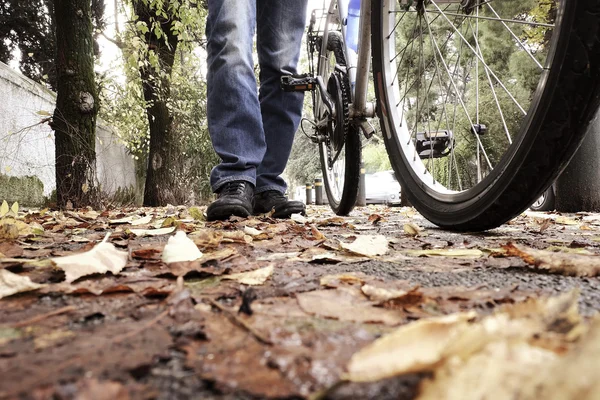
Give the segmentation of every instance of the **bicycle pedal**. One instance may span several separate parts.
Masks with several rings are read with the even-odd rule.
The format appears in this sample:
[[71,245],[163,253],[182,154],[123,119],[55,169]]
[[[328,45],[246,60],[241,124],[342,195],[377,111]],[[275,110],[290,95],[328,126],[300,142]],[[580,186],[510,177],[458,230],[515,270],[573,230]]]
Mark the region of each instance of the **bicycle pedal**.
[[418,154],[421,159],[439,158],[447,156],[450,152],[453,142],[453,133],[449,130],[440,130],[442,131],[426,132],[417,132],[415,146]]
[[281,88],[286,92],[300,92],[313,91],[317,87],[318,83],[316,78],[308,75],[286,75],[281,77]]

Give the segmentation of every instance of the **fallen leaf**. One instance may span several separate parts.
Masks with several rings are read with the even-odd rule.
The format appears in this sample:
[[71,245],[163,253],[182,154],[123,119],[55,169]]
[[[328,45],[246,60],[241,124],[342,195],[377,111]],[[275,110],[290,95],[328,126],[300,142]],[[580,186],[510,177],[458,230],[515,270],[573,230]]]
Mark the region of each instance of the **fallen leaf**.
[[162,261],[166,263],[194,261],[202,257],[202,253],[193,241],[187,237],[186,233],[182,231],[178,231],[175,235],[170,237],[162,253]]
[[103,274],[109,271],[115,275],[119,273],[127,264],[128,252],[117,250],[113,244],[106,242],[110,234],[109,232],[103,241],[87,252],[63,257],[52,258],[51,260],[61,269],[65,272],[66,282],[70,283],[83,276],[100,273]]
[[421,228],[416,225],[412,223],[408,223],[403,225],[403,229],[404,231],[407,235],[415,237],[419,235],[421,231]]
[[388,250],[388,241],[384,235],[359,235],[354,242],[348,243],[340,242],[340,246],[344,249],[357,254],[372,257],[385,254]]
[[147,215],[147,216],[136,219],[134,219],[131,221],[131,225],[134,226],[144,225],[148,224],[152,221],[153,217],[152,215]]
[[252,271],[234,274],[226,275],[225,274],[222,279],[233,280],[246,285],[260,285],[264,284],[269,277],[273,274],[274,269],[273,265],[269,265],[269,266]]
[[316,240],[325,240],[326,238],[326,236],[321,232],[313,225],[310,225],[311,232],[313,236]]
[[370,214],[368,218],[368,222],[373,223],[371,224],[376,225],[386,220],[379,214]]
[[327,275],[320,278],[320,285],[326,287],[337,288],[341,283],[356,284],[362,284],[368,280],[372,278],[365,274],[360,272],[350,272],[348,273],[344,273],[332,275]]
[[580,222],[576,221],[573,219],[563,216],[559,216],[555,219],[555,223],[563,225],[578,225],[579,223]]
[[253,239],[258,241],[260,240],[264,240],[269,239],[269,236],[267,232],[264,232],[257,229],[249,226],[244,226],[244,231],[245,235],[251,236]]
[[72,331],[64,330],[56,330],[45,334],[35,337],[34,342],[34,348],[37,350],[41,350],[48,347],[55,345],[59,342],[63,341],[68,338],[75,336],[75,335]]
[[292,214],[290,218],[290,220],[299,224],[304,224],[309,221],[308,220],[307,218],[300,214]]
[[370,382],[412,372],[418,372],[429,369],[441,361],[444,356],[444,350],[456,337],[468,327],[469,321],[478,315],[474,312],[469,312],[417,321],[404,326],[391,333],[380,338],[353,355],[348,365],[347,372],[342,378],[356,382]]
[[193,219],[197,221],[204,221],[205,219],[204,215],[200,210],[198,207],[190,207],[188,210],[188,212]]
[[379,303],[397,299],[405,296],[410,293],[411,290],[391,289],[379,287],[367,284],[366,284],[361,287],[361,291],[372,301]]
[[12,219],[0,219],[0,240],[6,240],[10,241],[15,240],[19,237],[19,229]]
[[220,244],[223,239],[223,235],[219,232],[212,230],[207,229],[203,229],[203,230],[190,233],[189,236],[200,249],[204,250],[212,248],[217,248]]
[[[437,371],[433,380],[427,379],[423,382],[418,400],[461,400],[469,398],[487,398],[492,394],[495,399],[524,399],[526,398],[515,394],[520,392],[530,383],[536,381],[537,375],[549,364],[555,362],[558,357],[555,353],[520,342],[513,343],[507,342],[495,342],[487,346],[484,350],[464,361],[458,358],[452,363]],[[554,393],[549,396],[536,396],[528,399],[581,399],[581,397],[566,397],[558,396]]]
[[132,215],[130,216],[124,217],[122,218],[109,220],[109,224],[113,225],[122,224],[127,224],[131,223],[134,219],[134,216]]
[[297,294],[296,298],[302,310],[307,313],[327,318],[332,318],[344,321],[353,321],[363,323],[382,323],[386,325],[393,326],[401,324],[406,318],[404,313],[396,310],[390,310],[379,307],[377,307],[364,296],[358,288],[349,287],[330,290],[319,290]]
[[340,226],[344,225],[347,221],[344,217],[336,216],[337,217],[332,217],[321,220],[315,223],[319,226]]
[[502,247],[507,251],[508,255],[521,257],[527,264],[539,269],[546,270],[552,273],[558,273],[570,276],[587,276],[592,277],[600,275],[600,257],[595,255],[587,255],[567,253],[555,252],[544,250],[537,250],[514,244],[510,243]]
[[4,199],[0,207],[0,217],[4,217],[9,211],[10,210],[8,202],[5,200]]
[[[375,341],[352,356],[347,368],[348,372],[341,378],[357,382],[369,382],[409,373],[431,371],[446,366],[454,368],[457,360],[465,360],[482,352],[493,342],[543,344],[546,348],[552,345],[552,340],[543,341],[544,336],[551,339],[560,334],[572,341],[581,327],[581,318],[577,313],[577,292],[573,291],[560,296],[534,299],[519,304],[501,307],[493,314],[475,322],[477,315],[474,311],[421,320],[405,325]],[[488,363],[493,366],[492,360]]]
[[238,243],[247,244],[252,242],[252,236],[248,235],[243,231],[224,231],[220,234],[222,234],[222,241],[230,243]]
[[130,232],[137,236],[155,236],[168,234],[174,232],[176,229],[175,225],[171,227],[155,229],[129,229]]
[[20,257],[24,254],[24,249],[19,245],[15,243],[7,242],[0,242],[0,257],[3,258],[9,258]]
[[0,299],[6,297],[19,293],[39,289],[45,285],[38,284],[31,281],[29,277],[25,276],[21,276],[11,272],[5,269],[0,269]]

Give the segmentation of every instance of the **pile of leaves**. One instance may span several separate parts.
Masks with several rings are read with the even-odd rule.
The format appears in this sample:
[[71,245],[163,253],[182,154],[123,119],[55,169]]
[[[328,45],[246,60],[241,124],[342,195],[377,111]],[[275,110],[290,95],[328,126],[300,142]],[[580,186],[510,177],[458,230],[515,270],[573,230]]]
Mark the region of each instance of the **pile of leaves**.
[[347,218],[334,216],[324,207],[310,207],[308,216],[294,215],[291,220],[276,220],[267,215],[206,223],[203,208],[175,207],[97,211],[87,209],[75,211],[25,210],[4,203],[0,209],[0,381],[0,398],[28,397],[129,398],[183,398],[202,393],[270,398],[298,396],[304,398],[386,398],[461,399],[492,395],[498,398],[592,398],[598,389],[600,371],[593,367],[600,355],[600,319],[581,316],[576,308],[581,301],[576,290],[553,296],[541,289],[517,285],[493,285],[425,284],[377,272],[392,265],[396,271],[415,271],[421,276],[468,273],[485,275],[490,270],[569,275],[598,287],[600,219],[596,216],[529,213],[492,233],[461,235],[436,230],[410,208],[368,207]]

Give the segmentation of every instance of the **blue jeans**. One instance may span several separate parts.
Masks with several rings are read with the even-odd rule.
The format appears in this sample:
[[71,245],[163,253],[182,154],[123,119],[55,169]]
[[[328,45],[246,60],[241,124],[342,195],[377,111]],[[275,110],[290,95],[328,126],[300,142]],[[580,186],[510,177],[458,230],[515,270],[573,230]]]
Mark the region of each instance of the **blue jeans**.
[[[271,190],[286,191],[286,184],[280,175],[284,170],[290,154],[294,136],[302,115],[304,93],[284,92],[280,87],[281,75],[296,74],[305,22],[307,0],[208,0],[209,13],[206,26],[208,62],[208,79],[207,106],[208,126],[213,146],[222,162],[211,171],[211,186],[215,192],[227,182],[238,180],[248,181],[255,186],[255,193]],[[260,87],[257,91],[253,57],[253,38],[256,29]]]

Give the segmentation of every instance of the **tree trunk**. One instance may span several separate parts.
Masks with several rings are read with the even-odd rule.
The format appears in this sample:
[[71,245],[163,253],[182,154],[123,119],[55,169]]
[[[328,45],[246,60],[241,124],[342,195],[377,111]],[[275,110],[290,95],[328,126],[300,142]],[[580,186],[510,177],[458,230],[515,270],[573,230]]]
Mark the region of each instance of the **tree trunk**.
[[[158,58],[160,66],[160,70],[163,74],[161,78],[147,56],[144,65],[140,69],[143,86],[144,98],[148,105],[147,110],[150,132],[150,144],[144,196],[144,206],[159,206],[177,202],[176,191],[175,171],[177,156],[177,143],[172,126],[172,117],[167,105],[167,101],[170,96],[170,77],[175,58],[178,40],[177,36],[172,34],[172,26],[176,20],[174,16],[166,19],[157,15],[156,10],[149,6],[143,0],[134,2],[134,9],[139,21],[145,22],[150,29],[153,21],[158,21],[162,28],[163,34],[159,39],[151,28],[145,36],[149,51],[154,51]],[[165,13],[169,12],[165,5]]]
[[557,210],[565,212],[594,211],[600,211],[600,120],[598,112],[595,118],[590,125],[587,135],[579,149],[565,170],[559,177],[556,184],[556,201],[555,205]]
[[96,174],[95,135],[96,118],[98,111],[98,99],[95,81],[93,49],[91,5],[90,0],[54,0],[54,14],[56,25],[56,39],[57,99],[52,124],[55,134],[55,148],[57,203],[62,209],[67,206],[80,207],[91,205],[97,205]]

